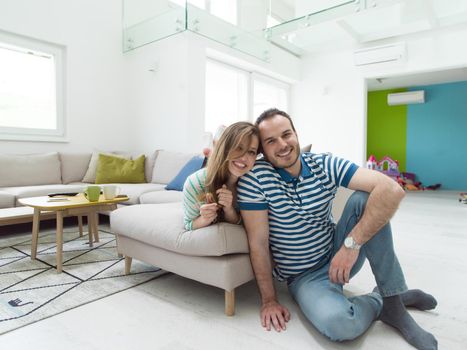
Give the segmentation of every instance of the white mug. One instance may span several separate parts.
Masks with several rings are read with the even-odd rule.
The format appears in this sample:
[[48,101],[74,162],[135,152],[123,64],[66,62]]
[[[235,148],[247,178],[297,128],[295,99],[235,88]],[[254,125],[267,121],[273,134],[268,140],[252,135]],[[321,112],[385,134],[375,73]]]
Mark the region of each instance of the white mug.
[[120,187],[119,187],[115,185],[105,185],[104,187],[103,185],[103,190],[104,198],[107,200],[111,200],[115,198],[120,192]]

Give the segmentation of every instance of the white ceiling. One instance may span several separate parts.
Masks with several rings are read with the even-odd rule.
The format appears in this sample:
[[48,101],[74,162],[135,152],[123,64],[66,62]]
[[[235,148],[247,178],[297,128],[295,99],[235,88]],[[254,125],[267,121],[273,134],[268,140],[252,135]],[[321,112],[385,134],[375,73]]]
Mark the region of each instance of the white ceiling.
[[313,14],[304,18],[297,18],[290,23],[273,27],[272,38],[280,47],[283,40],[287,40],[290,44],[295,46],[305,53],[315,53],[352,47],[358,48],[362,44],[393,37],[399,37],[414,33],[433,30],[448,26],[467,22],[467,0],[373,0],[377,6],[356,11],[361,2],[350,3]]
[[467,81],[467,66],[462,68],[459,68],[441,71],[419,73],[401,76],[383,77],[373,78],[367,80],[368,91],[384,90],[389,89],[410,87],[454,82],[463,81]]

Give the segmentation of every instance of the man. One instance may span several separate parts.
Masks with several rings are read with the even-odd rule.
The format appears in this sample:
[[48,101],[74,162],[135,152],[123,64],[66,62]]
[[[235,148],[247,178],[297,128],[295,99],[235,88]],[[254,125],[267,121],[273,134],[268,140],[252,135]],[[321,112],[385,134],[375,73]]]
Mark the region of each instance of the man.
[[[277,301],[272,276],[288,283],[289,291],[309,321],[323,334],[334,341],[355,339],[367,330],[373,321],[379,319],[397,329],[409,343],[418,349],[437,349],[437,342],[433,335],[420,328],[406,311],[406,305],[426,310],[436,307],[436,299],[420,290],[407,290],[403,274],[393,248],[391,228],[388,223],[405,194],[397,183],[380,173],[359,167],[349,161],[326,154],[301,153],[295,129],[289,114],[274,108],[262,113],[256,123],[260,131],[260,141],[265,160],[257,161],[255,167],[238,182],[238,200],[249,241],[251,259],[261,296],[262,304],[260,313],[262,326],[269,330],[273,327],[277,331],[285,330],[290,317],[288,309]],[[378,287],[373,293],[351,298],[343,296],[343,285],[360,270],[366,257],[369,261]],[[331,213],[332,201],[339,185],[356,191],[349,200],[338,224],[334,224]]]

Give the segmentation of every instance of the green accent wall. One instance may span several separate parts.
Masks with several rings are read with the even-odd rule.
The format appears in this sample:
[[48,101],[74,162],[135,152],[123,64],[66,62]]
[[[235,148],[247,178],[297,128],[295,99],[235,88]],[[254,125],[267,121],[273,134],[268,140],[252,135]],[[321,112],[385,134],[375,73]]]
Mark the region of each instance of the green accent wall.
[[406,105],[396,106],[388,106],[387,101],[387,94],[391,93],[408,91],[405,89],[392,89],[394,90],[374,91],[368,93],[367,128],[367,158],[372,154],[379,160],[385,156],[389,156],[393,159],[399,161],[399,170],[403,172],[406,171],[407,107]]

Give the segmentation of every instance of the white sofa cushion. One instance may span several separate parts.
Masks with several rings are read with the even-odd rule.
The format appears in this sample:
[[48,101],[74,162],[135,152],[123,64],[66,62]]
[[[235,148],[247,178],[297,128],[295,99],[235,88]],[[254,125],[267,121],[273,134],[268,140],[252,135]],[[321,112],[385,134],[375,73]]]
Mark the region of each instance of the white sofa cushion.
[[248,253],[248,246],[247,237],[243,226],[224,223],[217,224],[193,231],[186,231],[183,222],[183,206],[179,203],[151,204],[145,204],[129,206],[113,211],[110,216],[112,232],[137,240],[150,245],[186,255],[199,256],[219,256],[237,253]]
[[86,184],[78,185],[51,184],[51,185],[25,186],[13,187],[8,187],[2,188],[2,191],[6,192],[14,196],[16,203],[16,207],[21,205],[18,201],[18,199],[23,198],[39,196],[45,196],[51,193],[76,192],[82,192]]
[[151,153],[147,154],[146,153],[145,164],[145,174],[146,182],[150,183],[152,179],[154,166],[159,152],[159,150],[157,150]]
[[197,154],[193,153],[189,153],[175,152],[163,150],[159,150],[154,166],[151,182],[161,184],[168,184],[179,172],[184,165],[192,158]]
[[140,203],[139,200],[140,196],[145,193],[155,191],[163,191],[165,186],[166,185],[147,183],[140,183],[136,184],[115,184],[121,188],[121,194],[125,194],[129,197],[129,201],[123,203],[125,204],[136,204]]
[[37,185],[58,184],[62,182],[61,177],[61,168],[59,156],[57,152],[52,152],[52,153],[21,155],[0,155],[0,187]]
[[73,182],[81,182],[88,168],[92,153],[60,153],[61,167],[62,181],[65,185]]
[[15,196],[7,192],[1,191],[0,192],[0,208],[7,208],[14,207],[15,205]]
[[167,190],[162,190],[158,191],[149,192],[145,193],[140,196],[139,200],[141,204],[155,204],[162,203],[181,202],[183,199],[183,192],[179,191]]

